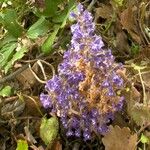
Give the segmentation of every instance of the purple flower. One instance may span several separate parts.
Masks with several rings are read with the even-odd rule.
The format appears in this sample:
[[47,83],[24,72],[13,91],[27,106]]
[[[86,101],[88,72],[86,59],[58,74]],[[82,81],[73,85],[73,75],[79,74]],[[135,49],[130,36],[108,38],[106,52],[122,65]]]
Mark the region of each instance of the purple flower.
[[101,37],[94,33],[95,27],[91,13],[83,9],[83,7],[80,3],[77,7],[77,13],[72,12],[70,16],[76,20],[76,24],[71,26],[71,31],[72,35],[71,44],[68,49],[64,54],[62,63],[59,64],[58,69],[58,75],[56,75],[46,83],[45,88],[48,94],[41,94],[40,97],[42,103],[45,108],[51,108],[51,112],[55,113],[59,117],[61,122],[63,126],[66,130],[66,135],[69,136],[83,137],[85,141],[86,140],[90,140],[94,134],[104,134],[107,130],[107,123],[114,119],[114,113],[122,109],[124,98],[123,96],[118,96],[115,92],[123,87],[123,79],[118,75],[117,70],[122,68],[122,65],[117,65],[114,61],[114,57],[111,52],[111,50],[104,49],[104,44]]
[[42,103],[45,108],[49,108],[52,107],[52,103],[50,99],[49,95],[48,95],[41,93],[40,98],[40,99]]

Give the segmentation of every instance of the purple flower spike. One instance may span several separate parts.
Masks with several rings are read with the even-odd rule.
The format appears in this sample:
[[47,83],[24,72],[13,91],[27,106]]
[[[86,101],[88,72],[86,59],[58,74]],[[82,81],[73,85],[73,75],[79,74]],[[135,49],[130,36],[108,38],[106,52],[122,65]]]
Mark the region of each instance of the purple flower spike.
[[114,62],[114,57],[112,54],[111,50],[104,49],[104,44],[101,37],[94,33],[95,27],[91,13],[84,9],[80,3],[77,7],[77,12],[72,12],[70,16],[76,20],[76,24],[71,26],[71,30],[72,36],[71,43],[68,49],[64,54],[62,63],[59,64],[58,69],[58,75],[56,75],[46,83],[45,88],[48,94],[41,94],[40,99],[44,107],[49,109],[51,112],[56,114],[60,119],[61,123],[65,129],[67,136],[83,137],[84,140],[90,140],[94,134],[104,134],[107,130],[107,123],[114,119],[114,113],[121,110],[124,102],[124,97],[117,95],[116,91],[120,90],[123,86],[123,80],[117,72],[118,70],[123,68],[123,66]]

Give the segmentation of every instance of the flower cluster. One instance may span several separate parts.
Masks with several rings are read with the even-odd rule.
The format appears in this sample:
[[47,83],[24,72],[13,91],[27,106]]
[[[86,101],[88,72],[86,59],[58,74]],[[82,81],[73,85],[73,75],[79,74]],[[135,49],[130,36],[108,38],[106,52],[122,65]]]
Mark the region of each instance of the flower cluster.
[[66,130],[66,135],[69,136],[83,137],[85,141],[91,139],[93,133],[98,133],[103,134],[107,129],[107,123],[114,117],[114,113],[122,108],[124,97],[117,95],[117,91],[123,87],[123,79],[117,74],[117,70],[123,67],[114,63],[114,58],[110,50],[104,49],[104,44],[101,37],[94,34],[95,27],[91,13],[83,9],[83,7],[80,3],[77,8],[77,13],[72,12],[71,15],[77,22],[71,26],[72,37],[71,44],[67,51],[65,52],[63,57],[63,61],[58,67],[58,75],[56,75],[51,79],[47,82],[45,88],[47,92],[46,94],[42,93],[40,96],[41,101],[44,107],[49,109],[51,113],[53,113],[60,117],[62,125]]

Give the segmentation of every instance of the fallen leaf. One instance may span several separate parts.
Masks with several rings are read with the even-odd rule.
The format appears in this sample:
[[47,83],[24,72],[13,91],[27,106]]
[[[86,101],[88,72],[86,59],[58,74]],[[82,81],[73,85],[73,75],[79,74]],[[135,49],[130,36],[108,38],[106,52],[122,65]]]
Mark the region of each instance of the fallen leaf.
[[102,140],[103,143],[105,147],[105,150],[136,150],[137,138],[137,134],[131,134],[131,133],[130,129],[126,127],[122,128],[121,128],[118,126],[111,126],[110,125],[109,130],[106,134]]
[[26,116],[32,116],[41,117],[42,116],[42,112],[41,108],[42,110],[42,105],[39,99],[39,97],[35,96],[30,96],[24,95],[22,96],[25,103],[25,108],[23,112],[23,115]]
[[0,89],[0,96],[4,97],[9,96],[12,94],[12,88],[9,86],[5,86],[4,88]]
[[59,140],[56,139],[56,140],[53,145],[51,149],[54,150],[62,150],[62,145]]
[[142,134],[140,140],[143,144],[148,143],[146,144],[150,143],[150,141],[148,137],[146,135]]
[[[33,74],[29,68],[28,68],[21,73],[16,76],[17,80],[23,85],[23,89],[28,89],[36,85],[37,81]],[[36,63],[32,66],[32,70],[36,73],[38,73],[38,64]]]
[[42,118],[40,129],[40,136],[45,143],[50,148],[52,145],[57,136],[59,127],[58,119],[56,117],[52,117],[49,119],[48,119],[44,117],[45,118]]
[[25,105],[24,101],[23,101],[19,99],[12,102],[13,103],[8,103],[3,106],[2,105],[1,112],[1,116],[2,116],[7,119],[13,118],[19,116],[23,111],[25,107]]
[[122,12],[120,16],[120,21],[123,27],[123,29],[127,30],[129,34],[130,34],[133,39],[134,40],[139,44],[141,44],[141,40],[139,34],[139,29],[136,27],[138,26],[136,21],[135,18],[134,14],[137,9],[137,8],[136,6],[132,7],[134,6],[130,6]]
[[130,114],[130,115],[136,123],[138,125],[142,126],[147,123],[150,122],[150,105],[145,105],[142,103],[136,103],[132,108]]
[[128,42],[127,35],[122,31],[116,33],[117,35],[116,36],[115,47],[117,51],[117,54],[119,52],[120,53],[124,55],[124,56],[129,55],[130,55],[131,52],[130,51],[129,43]]
[[96,11],[95,18],[96,20],[100,17],[107,19],[110,19],[112,16],[113,11],[111,5],[108,5],[100,4],[100,7],[96,8],[95,11]]
[[27,141],[23,140],[17,140],[17,149],[15,150],[28,150],[28,145]]

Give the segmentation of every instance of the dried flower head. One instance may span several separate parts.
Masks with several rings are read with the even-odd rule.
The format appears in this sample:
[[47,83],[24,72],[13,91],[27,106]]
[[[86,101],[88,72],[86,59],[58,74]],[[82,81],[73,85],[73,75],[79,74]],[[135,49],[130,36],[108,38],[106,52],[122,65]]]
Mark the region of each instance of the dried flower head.
[[55,75],[52,79],[48,81],[45,87],[47,94],[41,94],[40,98],[42,103],[45,108],[50,108],[50,111],[54,113],[60,117],[62,125],[66,128],[67,132],[67,136],[71,136],[82,137],[86,140],[91,139],[92,133],[102,133],[106,132],[107,128],[107,124],[112,118],[113,120],[114,113],[122,108],[124,98],[116,94],[117,90],[121,89],[123,86],[123,79],[117,74],[117,70],[123,66],[114,64],[114,58],[110,50],[103,49],[104,44],[101,37],[94,34],[95,27],[91,13],[83,9],[83,5],[79,4],[77,13],[72,12],[71,15],[77,22],[73,25],[71,27],[72,36],[71,45],[68,50],[64,53],[63,62],[59,65],[58,70],[58,75]]

